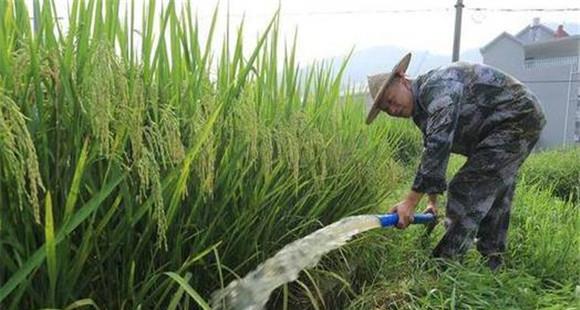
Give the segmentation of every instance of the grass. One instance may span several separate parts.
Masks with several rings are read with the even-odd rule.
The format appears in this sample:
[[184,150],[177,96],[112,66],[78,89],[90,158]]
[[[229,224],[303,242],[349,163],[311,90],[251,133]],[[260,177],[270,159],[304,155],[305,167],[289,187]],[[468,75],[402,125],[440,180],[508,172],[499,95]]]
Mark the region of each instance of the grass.
[[[505,267],[498,273],[492,273],[482,262],[479,255],[474,249],[470,250],[462,264],[451,264],[442,272],[430,258],[430,252],[443,232],[443,227],[437,227],[430,239],[425,239],[422,228],[412,227],[403,232],[394,230],[373,232],[349,245],[355,248],[355,252],[367,254],[348,258],[351,268],[363,274],[355,278],[366,279],[353,288],[355,297],[342,308],[355,309],[425,309],[457,308],[464,309],[545,309],[576,309],[580,300],[578,294],[578,280],[580,276],[580,239],[578,232],[580,213],[574,202],[560,200],[550,187],[546,187],[543,183],[521,182],[515,196],[508,239],[508,250]],[[459,156],[452,156],[448,174],[453,174],[465,160]],[[399,197],[395,196],[387,205],[394,204]],[[545,154],[533,154],[532,158]],[[444,215],[444,207],[439,210]]]
[[[208,33],[201,33],[189,7],[177,8],[173,2],[146,1],[142,9],[122,0],[72,0],[65,32],[55,21],[54,1],[34,1],[41,7],[38,31],[33,32],[24,0],[0,1],[0,150],[0,308],[7,309],[98,307],[106,309],[161,308],[207,308],[209,293],[250,270],[291,241],[345,216],[383,210],[396,200],[420,152],[420,137],[410,124],[380,119],[370,127],[364,126],[364,101],[350,90],[344,93],[340,90],[342,69],[334,73],[323,63],[304,73],[295,59],[296,43],[282,44],[278,29],[279,19],[276,13],[249,50],[242,26],[224,33],[220,52],[210,50],[216,40],[217,8]],[[377,231],[362,236],[349,245],[325,257],[319,266],[302,274],[300,280],[276,291],[271,300],[271,307],[306,308],[438,308],[464,304],[473,307],[573,306],[578,276],[578,209],[554,197],[540,183],[519,188],[506,273],[490,274],[471,255],[465,265],[452,266],[444,274],[433,273],[427,257],[435,239],[419,247],[421,229]]]
[[[550,192],[544,191],[533,185],[523,185],[518,190],[509,238],[509,250],[505,266],[499,273],[492,273],[480,260],[475,250],[471,250],[462,264],[450,264],[445,271],[439,270],[430,257],[430,252],[443,232],[439,226],[430,238],[425,239],[422,227],[412,227],[405,231],[390,230],[370,232],[350,243],[342,252],[327,260],[319,270],[310,271],[315,275],[327,309],[490,309],[494,308],[505,309],[574,309],[578,306],[577,281],[579,275],[578,264],[580,238],[577,237],[578,210],[568,203],[560,202],[548,212],[545,207],[547,203],[553,204],[553,198]],[[348,285],[341,283],[323,271],[329,267],[342,278],[349,280]],[[333,266],[333,262],[339,261],[341,256],[349,262],[348,267]],[[308,308],[308,300],[302,300],[302,308]],[[546,238],[547,234],[554,235],[554,239]]]
[[569,147],[540,152],[536,155],[530,157],[522,167],[522,176],[529,182],[536,182],[540,184],[544,187],[549,187],[553,189],[553,193],[558,197],[564,200],[570,200],[580,205],[580,164],[580,147],[569,146]]

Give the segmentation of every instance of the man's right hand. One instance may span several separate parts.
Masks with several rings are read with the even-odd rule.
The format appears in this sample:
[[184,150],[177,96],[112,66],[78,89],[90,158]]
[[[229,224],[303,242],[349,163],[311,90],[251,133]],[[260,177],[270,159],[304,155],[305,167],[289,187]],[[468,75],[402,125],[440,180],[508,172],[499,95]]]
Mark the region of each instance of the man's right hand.
[[412,224],[415,210],[416,207],[423,195],[422,193],[418,193],[411,190],[406,196],[404,200],[400,202],[390,209],[389,213],[397,213],[399,218],[399,223],[395,226],[400,229],[404,229],[408,227],[411,222]]

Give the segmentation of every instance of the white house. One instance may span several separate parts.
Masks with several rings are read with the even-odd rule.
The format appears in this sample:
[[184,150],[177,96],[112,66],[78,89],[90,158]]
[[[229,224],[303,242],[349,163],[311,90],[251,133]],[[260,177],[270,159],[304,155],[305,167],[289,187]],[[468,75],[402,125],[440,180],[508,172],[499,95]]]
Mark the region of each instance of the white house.
[[556,31],[542,24],[537,17],[533,23],[514,35],[504,32],[480,49],[484,63],[498,68],[510,74],[526,84],[539,98],[547,117],[547,124],[538,144],[539,148],[546,148],[576,143],[580,143],[580,74],[579,70],[580,56],[580,35],[568,35],[561,25]]

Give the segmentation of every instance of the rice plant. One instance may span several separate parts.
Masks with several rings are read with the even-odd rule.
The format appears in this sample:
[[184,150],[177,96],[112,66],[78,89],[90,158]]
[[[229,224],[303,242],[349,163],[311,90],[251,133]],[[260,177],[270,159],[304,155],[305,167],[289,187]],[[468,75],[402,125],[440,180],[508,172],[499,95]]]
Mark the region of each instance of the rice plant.
[[205,306],[210,292],[248,271],[292,239],[345,216],[372,211],[399,181],[401,168],[393,158],[398,149],[400,136],[389,126],[364,126],[364,102],[353,99],[352,91],[340,92],[342,69],[333,73],[329,64],[320,63],[306,73],[295,60],[296,42],[281,47],[278,14],[274,15],[248,54],[243,24],[225,34],[219,53],[211,49],[216,38],[217,7],[207,33],[200,32],[192,7],[177,8],[174,2],[146,1],[142,9],[127,1],[72,0],[65,27],[57,22],[53,0],[33,1],[41,8],[37,28],[33,29],[25,0],[0,1],[0,160],[0,306],[7,309],[92,305],[107,309]]

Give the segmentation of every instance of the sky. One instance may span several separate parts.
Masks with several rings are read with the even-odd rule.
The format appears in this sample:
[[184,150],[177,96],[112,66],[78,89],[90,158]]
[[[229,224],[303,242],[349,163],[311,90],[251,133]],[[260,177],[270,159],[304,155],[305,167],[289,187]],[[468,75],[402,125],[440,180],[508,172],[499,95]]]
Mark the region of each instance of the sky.
[[[308,63],[320,59],[347,54],[353,48],[358,50],[376,46],[394,45],[407,49],[421,49],[440,54],[451,54],[455,17],[455,0],[412,0],[402,1],[380,0],[209,0],[176,0],[178,7],[188,1],[199,18],[199,23],[202,33],[209,28],[212,13],[219,1],[221,20],[217,29],[218,33],[225,31],[225,16],[229,8],[231,25],[238,25],[244,15],[246,38],[253,38],[264,29],[278,7],[281,8],[280,30],[282,37],[292,41],[295,31],[298,31],[297,58],[301,63]],[[482,47],[504,31],[514,34],[532,22],[533,17],[540,17],[542,23],[555,23],[559,24],[580,23],[580,11],[564,12],[518,12],[474,11],[473,8],[499,9],[535,9],[580,8],[580,0],[464,0],[461,39],[461,51]],[[68,0],[55,0],[59,11],[65,14]],[[137,8],[142,5],[143,0],[134,0]],[[162,4],[169,0],[157,0]],[[578,34],[580,29],[572,29]]]

